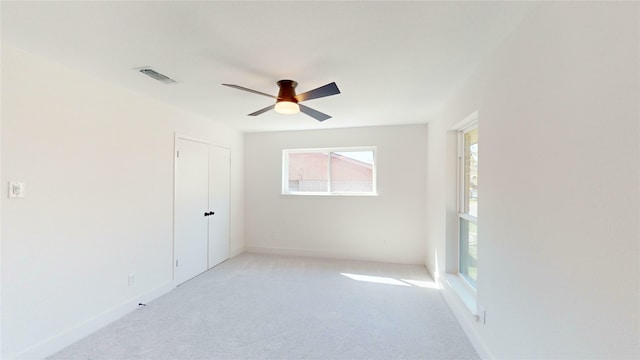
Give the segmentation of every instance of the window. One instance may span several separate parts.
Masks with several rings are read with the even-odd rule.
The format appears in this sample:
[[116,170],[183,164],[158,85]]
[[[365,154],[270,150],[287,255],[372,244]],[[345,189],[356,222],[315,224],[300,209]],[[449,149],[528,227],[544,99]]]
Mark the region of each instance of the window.
[[460,176],[459,183],[459,255],[459,274],[470,284],[475,288],[477,279],[477,254],[478,244],[477,233],[478,211],[478,130],[477,123],[476,123],[459,131],[459,172]]
[[376,195],[376,189],[375,148],[371,147],[364,148],[314,149],[295,149],[283,151],[283,194],[304,195]]

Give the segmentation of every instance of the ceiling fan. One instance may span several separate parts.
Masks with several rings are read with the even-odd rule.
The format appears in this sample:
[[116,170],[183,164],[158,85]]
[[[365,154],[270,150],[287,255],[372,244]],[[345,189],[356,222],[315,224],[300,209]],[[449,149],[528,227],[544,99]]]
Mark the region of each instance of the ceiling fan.
[[249,116],[256,116],[273,109],[277,112],[283,114],[294,114],[301,112],[319,121],[323,121],[332,117],[299,103],[303,101],[325,97],[341,93],[335,82],[330,83],[315,89],[296,95],[295,90],[298,83],[292,80],[281,80],[276,83],[280,89],[277,96],[272,95],[233,84],[222,84],[222,85],[270,97],[276,99],[276,103],[267,107],[249,114]]

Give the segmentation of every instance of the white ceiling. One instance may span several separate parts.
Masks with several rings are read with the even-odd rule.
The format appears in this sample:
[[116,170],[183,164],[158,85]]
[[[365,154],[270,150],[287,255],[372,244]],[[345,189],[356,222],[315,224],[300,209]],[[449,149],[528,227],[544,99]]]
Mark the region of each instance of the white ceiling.
[[[521,2],[265,2],[199,2],[183,1],[161,2],[17,2],[1,1],[2,41],[173,105],[226,123],[242,131],[290,130],[423,123],[437,115],[447,99],[475,68],[518,24],[534,4]],[[309,101],[304,104],[334,117],[321,123],[303,114],[281,115],[271,111],[254,118],[245,115],[272,104],[272,99],[222,86],[226,82],[277,95],[276,81],[280,79],[298,80],[298,94],[335,81],[343,94]],[[147,66],[180,82],[173,85],[162,84],[132,69]]]

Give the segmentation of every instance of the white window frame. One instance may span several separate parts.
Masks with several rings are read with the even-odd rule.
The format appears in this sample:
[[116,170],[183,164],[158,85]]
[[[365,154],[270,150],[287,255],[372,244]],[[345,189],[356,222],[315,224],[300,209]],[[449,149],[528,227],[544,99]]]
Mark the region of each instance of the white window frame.
[[[281,195],[306,196],[377,196],[377,147],[373,146],[363,146],[361,147],[347,147],[325,148],[290,149],[284,149],[282,152],[282,184]],[[369,192],[334,192],[331,188],[331,158],[330,154],[336,152],[349,152],[352,151],[373,151],[373,162],[372,173],[373,191]],[[328,164],[327,168],[328,188],[328,192],[290,191],[288,185],[289,154],[296,154],[298,153],[324,153],[328,155]]]
[[474,293],[477,289],[477,285],[472,284],[467,277],[460,272],[461,262],[460,254],[462,247],[461,228],[462,220],[478,225],[478,217],[473,216],[465,212],[465,203],[466,199],[465,194],[465,174],[466,166],[464,156],[465,145],[464,136],[467,133],[478,128],[477,114],[473,113],[470,117],[469,121],[462,127],[458,131],[458,137],[457,141],[458,147],[457,159],[458,163],[457,180],[457,214],[457,256],[457,275]]

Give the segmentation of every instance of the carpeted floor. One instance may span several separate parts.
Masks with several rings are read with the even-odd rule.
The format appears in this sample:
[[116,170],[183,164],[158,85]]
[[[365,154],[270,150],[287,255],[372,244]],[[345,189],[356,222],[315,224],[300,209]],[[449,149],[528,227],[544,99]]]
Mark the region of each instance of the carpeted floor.
[[54,355],[50,359],[479,359],[477,354],[434,285],[423,266],[330,260],[250,254],[242,254],[193,279],[167,294]]

